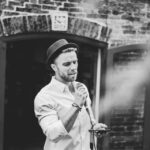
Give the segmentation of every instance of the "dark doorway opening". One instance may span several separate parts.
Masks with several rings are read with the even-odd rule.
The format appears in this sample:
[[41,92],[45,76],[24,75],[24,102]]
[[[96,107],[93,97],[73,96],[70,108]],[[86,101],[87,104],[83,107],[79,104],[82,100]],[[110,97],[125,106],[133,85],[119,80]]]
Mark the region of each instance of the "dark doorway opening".
[[[7,42],[6,67],[6,81],[5,100],[4,133],[4,150],[17,150],[24,149],[22,150],[33,149],[43,149],[45,137],[40,128],[34,114],[34,98],[37,93],[44,85],[48,84],[51,78],[49,72],[46,68],[45,64],[46,52],[47,49],[50,44],[58,39],[52,38],[54,39],[37,39],[27,40],[11,41]],[[79,60],[79,70],[78,81],[84,82],[87,86],[90,93],[91,99],[93,99],[95,94],[95,82],[97,59],[98,48],[82,42],[82,43],[78,41],[77,44],[79,44],[80,50],[78,54]],[[70,42],[75,42],[74,40]]]
[[44,137],[39,126],[35,117],[33,108],[34,98],[36,94],[44,84],[47,84],[48,76],[46,71],[44,62],[45,54],[45,49],[43,41],[37,41],[39,40],[33,41],[23,41],[8,43],[7,53],[6,76],[6,84],[5,109],[4,138],[4,150],[15,149],[20,149],[26,147],[37,146],[41,146],[44,140]]

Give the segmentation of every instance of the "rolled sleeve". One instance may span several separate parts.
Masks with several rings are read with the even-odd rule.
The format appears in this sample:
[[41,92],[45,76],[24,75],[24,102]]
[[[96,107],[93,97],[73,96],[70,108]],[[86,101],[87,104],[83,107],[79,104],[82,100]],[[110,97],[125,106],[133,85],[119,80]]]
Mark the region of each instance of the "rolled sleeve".
[[68,133],[64,127],[64,125],[63,125],[61,120],[59,120],[55,121],[57,122],[51,123],[46,122],[49,121],[50,117],[46,117],[42,119],[39,123],[44,133],[49,139],[50,140],[54,142],[58,142],[60,140],[65,136],[69,134]]
[[34,105],[34,109],[36,117],[38,118],[39,124],[40,125],[42,129],[44,134],[46,135],[48,139],[54,142],[58,142],[60,140],[65,136],[69,134],[68,133],[65,128],[61,120],[58,118],[56,109],[56,105],[53,101],[49,100],[44,96],[38,96],[35,98]]

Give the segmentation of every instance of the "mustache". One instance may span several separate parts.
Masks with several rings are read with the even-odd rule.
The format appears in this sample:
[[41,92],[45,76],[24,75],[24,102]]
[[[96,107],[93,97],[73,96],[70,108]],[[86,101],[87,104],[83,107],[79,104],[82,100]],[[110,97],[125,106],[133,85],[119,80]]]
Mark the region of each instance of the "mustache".
[[68,73],[69,75],[73,74],[77,74],[79,72],[77,71],[72,71]]

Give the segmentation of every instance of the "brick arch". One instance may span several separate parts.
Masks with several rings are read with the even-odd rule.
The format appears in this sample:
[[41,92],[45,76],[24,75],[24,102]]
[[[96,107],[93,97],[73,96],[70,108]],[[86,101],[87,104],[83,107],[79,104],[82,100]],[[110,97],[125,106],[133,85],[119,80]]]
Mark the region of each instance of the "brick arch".
[[[47,33],[52,31],[52,22],[51,15],[47,15],[43,14],[45,15],[35,15],[17,16],[13,16],[5,17],[1,18],[0,23],[0,37],[5,37],[13,35],[23,34],[32,33]],[[104,42],[107,42],[110,34],[111,30],[109,29],[104,25],[85,19],[69,17],[68,20],[68,30],[64,33],[76,35],[89,38]],[[57,32],[63,32],[61,31],[54,31]]]

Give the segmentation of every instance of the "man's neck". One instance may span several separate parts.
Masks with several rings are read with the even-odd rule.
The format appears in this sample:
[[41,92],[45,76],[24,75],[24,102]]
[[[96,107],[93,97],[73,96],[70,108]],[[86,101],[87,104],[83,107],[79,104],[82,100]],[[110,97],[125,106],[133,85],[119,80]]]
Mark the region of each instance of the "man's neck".
[[68,86],[72,83],[71,82],[67,82],[61,79],[56,76],[55,75],[55,79],[60,82]]
[[74,86],[72,82],[66,82],[60,79],[55,76],[55,79],[60,82],[66,85],[67,86],[68,86],[70,92],[73,93],[75,92],[75,90]]

